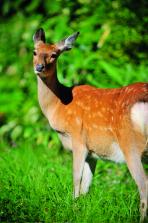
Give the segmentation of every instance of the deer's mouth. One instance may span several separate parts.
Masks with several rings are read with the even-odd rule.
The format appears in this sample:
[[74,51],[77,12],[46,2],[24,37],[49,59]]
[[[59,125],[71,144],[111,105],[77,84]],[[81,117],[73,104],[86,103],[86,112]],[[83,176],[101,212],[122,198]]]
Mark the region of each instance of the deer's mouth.
[[50,69],[52,65],[52,63],[47,63],[49,64],[41,65],[43,64],[38,64],[34,66],[34,70],[35,74],[39,75],[41,77],[45,77],[46,76],[45,72],[46,74],[46,71]]
[[35,67],[34,69],[35,75],[36,73],[39,77],[43,78],[46,77],[45,70],[39,72],[38,69],[37,71]]

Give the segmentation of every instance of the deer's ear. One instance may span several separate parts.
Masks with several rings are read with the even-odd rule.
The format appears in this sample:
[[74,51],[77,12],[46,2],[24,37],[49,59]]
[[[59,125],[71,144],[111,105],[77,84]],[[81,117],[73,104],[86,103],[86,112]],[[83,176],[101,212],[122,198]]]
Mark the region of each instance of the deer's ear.
[[79,34],[79,32],[77,32],[73,34],[56,44],[58,48],[61,52],[68,50],[70,50],[73,46],[73,45]]
[[36,42],[41,41],[45,43],[45,33],[43,29],[44,28],[40,28],[40,30],[39,28],[33,36],[33,39],[34,43],[38,43]]

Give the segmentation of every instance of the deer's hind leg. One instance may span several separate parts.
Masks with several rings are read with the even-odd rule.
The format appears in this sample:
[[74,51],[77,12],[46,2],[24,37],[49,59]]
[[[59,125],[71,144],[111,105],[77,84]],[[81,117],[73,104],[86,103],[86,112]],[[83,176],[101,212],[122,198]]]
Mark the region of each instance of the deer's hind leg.
[[80,189],[80,193],[83,194],[87,193],[91,184],[93,176],[95,171],[97,160],[93,158],[89,155],[88,155],[85,161],[83,172],[82,177]]
[[148,181],[142,165],[140,156],[139,155],[136,151],[132,150],[134,151],[130,151],[127,155],[126,153],[126,160],[129,170],[137,185],[139,190],[140,196],[140,204],[141,222],[142,222],[146,216],[147,212],[148,193]]
[[[121,138],[120,139],[120,145],[123,150],[125,157],[126,162],[129,170],[138,187],[138,188],[140,195],[140,212],[141,216],[140,218],[140,222],[143,222],[146,217],[147,213],[148,199],[148,179],[144,171],[141,160],[142,151],[144,150],[144,146],[144,142],[142,137],[137,138],[136,135],[136,134],[129,132],[128,133],[128,138],[126,134],[123,134]],[[143,147],[143,148],[139,148],[142,147]],[[126,139],[125,137],[126,135]]]

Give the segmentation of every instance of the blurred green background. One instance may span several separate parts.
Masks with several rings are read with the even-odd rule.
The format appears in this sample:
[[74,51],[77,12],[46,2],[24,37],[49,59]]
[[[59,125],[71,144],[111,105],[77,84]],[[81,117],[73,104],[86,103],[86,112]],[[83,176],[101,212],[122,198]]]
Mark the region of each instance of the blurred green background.
[[37,100],[36,79],[32,66],[32,60],[33,44],[32,37],[37,28],[42,27],[46,30],[47,41],[52,43],[61,39],[76,31],[80,31],[80,35],[73,50],[62,55],[58,62],[58,76],[60,81],[67,86],[80,83],[81,84],[87,83],[99,87],[118,87],[139,81],[148,81],[147,75],[148,71],[147,64],[147,50],[148,38],[146,26],[148,21],[147,12],[146,1],[142,0],[138,1],[130,0],[116,0],[112,1],[108,0],[101,1],[97,0],[82,0],[70,1],[66,0],[46,1],[36,0],[28,1],[22,0],[12,1],[6,0],[1,2],[0,13],[0,110],[0,126],[1,124],[0,136],[14,144],[21,138],[27,139],[31,137],[35,138],[38,143],[47,143],[50,133],[46,131],[49,128],[40,111]]
[[[51,130],[47,121],[43,116],[38,104],[36,76],[33,71],[32,61],[33,49],[33,43],[32,38],[35,31],[40,27],[44,28],[48,42],[53,43],[60,40],[76,31],[80,31],[80,35],[76,42],[75,46],[70,52],[66,52],[58,59],[58,77],[61,83],[69,87],[75,84],[87,84],[107,88],[120,87],[131,83],[148,81],[147,55],[148,45],[147,25],[148,19],[148,7],[146,0],[77,0],[73,1],[65,0],[34,0],[30,1],[24,0],[0,0],[0,7],[0,157],[0,221],[33,222],[43,221],[48,222],[92,222],[92,215],[95,222],[115,222],[118,218],[118,222],[138,222],[139,215],[138,208],[138,196],[136,187],[131,179],[125,166],[121,167],[107,162],[100,161],[93,185],[95,186],[91,194],[73,203],[72,198],[72,174],[70,170],[72,163],[71,157],[66,152],[59,155],[61,145],[55,133]],[[111,193],[103,193],[104,188]],[[97,209],[100,206],[105,208]]]

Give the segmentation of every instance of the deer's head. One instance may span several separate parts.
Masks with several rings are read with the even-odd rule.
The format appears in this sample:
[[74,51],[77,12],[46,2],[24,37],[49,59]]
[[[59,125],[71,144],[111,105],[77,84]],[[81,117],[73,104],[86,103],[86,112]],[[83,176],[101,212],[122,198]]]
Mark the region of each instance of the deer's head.
[[48,76],[48,72],[56,63],[56,61],[59,55],[63,52],[71,49],[75,41],[79,34],[79,32],[77,32],[64,39],[58,43],[54,44],[47,44],[46,42],[45,33],[43,29],[41,28],[37,30],[33,37],[34,44],[33,59],[34,70],[40,77],[44,77]]

